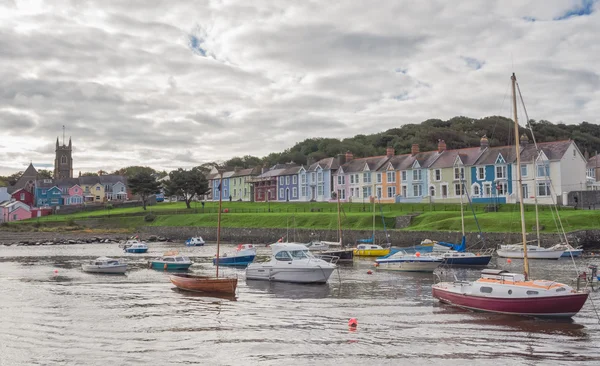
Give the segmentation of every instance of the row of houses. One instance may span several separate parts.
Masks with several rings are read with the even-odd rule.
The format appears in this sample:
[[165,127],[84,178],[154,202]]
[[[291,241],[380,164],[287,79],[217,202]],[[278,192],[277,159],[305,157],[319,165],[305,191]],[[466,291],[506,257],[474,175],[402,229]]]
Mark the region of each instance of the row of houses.
[[386,155],[363,158],[354,158],[351,152],[304,165],[279,164],[269,168],[233,169],[224,172],[222,176],[214,169],[209,176],[212,200],[219,200],[219,185],[222,184],[223,199],[239,201],[319,201],[324,202],[336,200],[338,195],[341,202],[360,202],[375,197],[384,202],[410,203],[459,202],[467,196],[475,203],[517,203],[516,186],[516,169],[520,169],[523,183],[522,197],[525,203],[533,203],[535,198],[541,204],[564,203],[568,192],[597,188],[596,171],[572,140],[568,140],[533,144],[523,135],[520,141],[521,166],[516,167],[516,146],[490,147],[487,137],[482,137],[478,147],[448,150],[444,140],[438,141],[438,150],[421,152],[418,145],[414,144],[409,154],[396,155],[393,148],[387,148]]

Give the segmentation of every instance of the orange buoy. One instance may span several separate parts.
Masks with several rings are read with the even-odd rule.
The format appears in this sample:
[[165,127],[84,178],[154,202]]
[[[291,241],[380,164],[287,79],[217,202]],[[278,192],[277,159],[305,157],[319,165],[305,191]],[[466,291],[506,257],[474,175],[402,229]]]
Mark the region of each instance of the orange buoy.
[[358,324],[356,318],[351,318],[348,322],[348,326],[352,328],[356,328]]
[[415,255],[416,257],[420,257],[421,253],[420,252],[416,252]]
[[165,269],[163,270],[167,270],[168,266],[167,263],[165,263],[163,268]]
[[54,269],[54,274],[58,274],[58,270],[56,269]]
[[509,264],[513,262],[512,261],[509,257],[507,260],[508,265]]
[[480,253],[476,253],[476,256],[480,256]]
[[374,263],[375,268],[376,267],[379,267],[379,263]]

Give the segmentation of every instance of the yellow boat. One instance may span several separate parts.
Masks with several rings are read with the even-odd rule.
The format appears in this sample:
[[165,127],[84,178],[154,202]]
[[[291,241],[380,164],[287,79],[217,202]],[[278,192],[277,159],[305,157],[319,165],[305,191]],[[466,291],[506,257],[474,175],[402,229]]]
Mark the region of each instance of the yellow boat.
[[378,245],[368,244],[360,244],[354,250],[354,256],[365,257],[379,257],[384,256],[389,254],[390,250],[389,248],[384,248]]

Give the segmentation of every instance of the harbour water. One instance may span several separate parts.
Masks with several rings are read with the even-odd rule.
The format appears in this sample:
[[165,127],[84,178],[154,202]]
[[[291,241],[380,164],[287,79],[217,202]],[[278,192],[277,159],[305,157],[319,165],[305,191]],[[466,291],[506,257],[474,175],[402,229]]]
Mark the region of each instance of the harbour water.
[[[431,295],[432,275],[376,272],[370,260],[357,260],[352,264],[340,266],[339,275],[334,273],[329,284],[316,286],[244,281],[244,270],[225,268],[224,272],[240,276],[237,300],[210,298],[175,290],[164,272],[147,269],[147,260],[174,248],[191,257],[195,263],[191,270],[198,273],[215,273],[211,263],[215,246],[187,248],[177,243],[151,243],[148,254],[125,254],[114,244],[19,247],[0,247],[0,365],[167,365],[190,364],[221,365],[334,365],[349,364],[372,365],[472,365],[529,365],[600,364],[600,327],[592,302],[600,307],[600,292],[593,293],[581,312],[571,321],[549,321],[469,312],[439,304]],[[124,258],[131,267],[126,275],[102,275],[82,273],[80,263],[101,256]],[[533,274],[570,282],[575,275],[571,260],[531,262]],[[520,272],[521,261],[513,260],[511,264],[499,259],[498,267]],[[476,279],[478,271],[458,270],[457,276]],[[346,324],[352,316],[358,320],[357,330],[350,330]],[[583,266],[600,260],[581,259],[578,264]],[[268,248],[260,248],[259,254],[269,255]]]

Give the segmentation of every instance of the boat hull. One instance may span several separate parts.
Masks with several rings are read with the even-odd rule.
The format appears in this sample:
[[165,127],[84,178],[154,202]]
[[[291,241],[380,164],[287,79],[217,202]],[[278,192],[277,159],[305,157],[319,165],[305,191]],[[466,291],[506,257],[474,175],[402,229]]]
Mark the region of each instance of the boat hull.
[[152,261],[151,263],[150,261],[150,268],[158,270],[187,270],[193,264],[191,263],[169,263],[156,261]]
[[248,267],[246,271],[246,279],[251,280],[260,280],[278,282],[300,283],[311,284],[325,284],[335,268],[325,268],[321,267],[307,268],[278,268],[270,266],[256,264]]
[[470,295],[449,291],[439,287],[433,286],[432,291],[433,296],[442,302],[455,306],[471,310],[525,316],[559,318],[569,318],[575,315],[583,306],[588,296],[587,293],[570,294],[563,296],[542,297],[528,298],[507,298],[487,297]]
[[354,249],[354,253],[353,251],[354,256],[363,257],[380,257],[388,255],[390,253],[390,249]]
[[170,278],[171,282],[178,288],[182,290],[194,292],[211,293],[225,294],[234,295],[236,291],[238,279],[236,278],[215,277],[203,276],[189,275],[171,275]]
[[127,264],[122,265],[106,267],[100,267],[94,266],[82,265],[82,269],[84,272],[91,273],[115,274],[122,274],[126,273],[127,269]]
[[487,266],[491,260],[492,256],[490,255],[479,255],[481,256],[463,257],[450,257],[444,258],[442,263],[446,265],[461,266]]
[[322,256],[331,257],[339,257],[338,262],[352,262],[354,259],[354,251],[351,249],[348,249],[344,250],[330,250],[314,254],[318,257]]
[[149,250],[146,248],[137,248],[133,249],[127,248],[126,247],[125,252],[130,253],[145,253]]
[[412,272],[423,272],[432,273],[435,269],[441,265],[441,261],[429,261],[425,262],[415,261],[393,261],[391,262],[377,262],[377,270],[395,271]]
[[581,255],[583,251],[583,249],[571,249],[573,250],[568,250],[564,252],[561,256],[562,257],[571,257],[571,254],[573,257],[577,257]]
[[[527,255],[528,259],[546,259],[555,260],[559,259],[562,255],[564,251],[560,250],[537,251],[528,251]],[[523,251],[508,250],[498,249],[497,253],[499,257],[521,259],[524,257]]]
[[[257,255],[249,255],[245,256],[222,257],[219,258],[219,266],[246,266],[253,262],[256,256]],[[213,265],[216,265],[217,260],[213,257]]]

